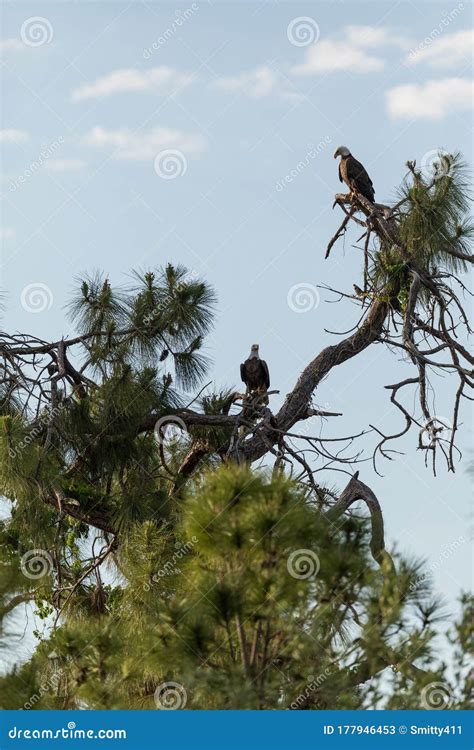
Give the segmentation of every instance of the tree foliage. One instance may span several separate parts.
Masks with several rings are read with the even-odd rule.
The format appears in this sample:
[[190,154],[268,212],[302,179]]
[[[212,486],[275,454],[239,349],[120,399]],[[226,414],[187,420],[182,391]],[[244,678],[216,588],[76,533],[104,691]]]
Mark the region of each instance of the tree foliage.
[[[97,586],[72,600],[59,627],[41,643],[31,661],[0,681],[1,699],[4,708],[24,705],[41,692],[36,708],[152,708],[166,700],[186,701],[188,708],[293,709],[388,707],[430,708],[423,704],[423,689],[442,681],[446,701],[461,707],[467,706],[469,686],[465,659],[472,642],[472,627],[467,616],[473,602],[465,597],[466,619],[457,625],[458,666],[455,686],[446,678],[446,666],[436,660],[434,640],[439,611],[420,564],[396,558],[396,573],[385,563],[379,568],[369,555],[369,529],[364,517],[342,515],[335,523],[322,513],[296,483],[280,475],[273,479],[244,467],[231,466],[206,472],[183,499],[174,528],[149,520],[132,525],[112,557],[127,586],[105,587],[99,607]],[[388,666],[390,677],[384,687],[379,676]]]
[[[465,661],[473,640],[468,618],[473,600],[463,597],[461,618],[449,637],[455,640],[455,680],[438,656],[440,606],[419,561],[407,561],[385,547],[383,515],[379,500],[354,470],[362,457],[356,441],[370,430],[376,437],[373,460],[394,458],[388,445],[416,427],[424,456],[444,455],[449,470],[454,470],[460,407],[473,380],[473,360],[461,337],[471,329],[459,295],[466,293],[461,274],[470,261],[465,168],[459,156],[441,156],[438,171],[427,177],[411,162],[395,206],[372,204],[358,194],[335,196],[346,216],[328,247],[327,255],[351,222],[364,227],[364,288],[349,297],[363,310],[353,333],[319,352],[305,368],[275,414],[267,404],[249,410],[245,395],[225,385],[213,392],[203,380],[209,365],[202,348],[213,321],[215,298],[212,288],[178,265],[135,274],[129,287],[115,287],[102,275],[81,278],[68,311],[75,335],[51,342],[26,334],[0,333],[0,492],[10,504],[11,516],[0,525],[0,616],[6,636],[12,615],[29,602],[47,625],[30,660],[0,679],[0,702],[3,707],[149,708],[167,701],[194,708],[428,708],[442,685],[442,706],[467,707],[472,684]],[[326,438],[323,424],[314,436],[297,426],[339,416],[319,409],[315,400],[319,382],[377,342],[402,355],[415,376],[389,386],[392,405],[405,424],[392,436],[364,424],[358,434]],[[437,422],[430,403],[430,377],[435,372],[456,383],[451,431]],[[332,488],[328,478],[331,468],[351,476],[345,489]],[[407,388],[418,395],[418,411],[408,409],[398,396]],[[362,500],[370,517],[356,505]]]

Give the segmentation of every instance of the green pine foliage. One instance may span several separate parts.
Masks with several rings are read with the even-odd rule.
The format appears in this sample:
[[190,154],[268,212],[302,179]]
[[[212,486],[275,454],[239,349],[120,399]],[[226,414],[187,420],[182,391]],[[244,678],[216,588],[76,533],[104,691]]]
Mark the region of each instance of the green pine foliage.
[[[437,663],[435,639],[439,611],[420,563],[395,558],[397,572],[378,567],[370,555],[370,530],[365,519],[353,514],[329,522],[293,480],[232,465],[203,473],[182,497],[168,519],[136,520],[123,528],[120,544],[112,556],[117,583],[101,593],[84,586],[54,632],[41,641],[32,659],[0,680],[0,704],[5,708],[20,707],[38,696],[31,708],[155,709],[166,690],[183,708],[196,709],[355,709],[379,706],[421,708],[424,688],[441,680],[454,708],[468,705],[467,651],[472,647],[472,627],[466,614],[473,601],[463,599],[465,614],[456,631],[458,667],[455,686],[447,679],[445,665]],[[17,541],[4,526],[4,549],[15,548]],[[69,543],[72,555],[77,539]]]
[[440,153],[439,161],[435,163],[432,175],[427,176],[415,169],[413,177],[403,183],[399,198],[407,201],[403,207],[399,229],[400,241],[423,268],[432,271],[438,268],[443,268],[457,272],[466,270],[466,263],[452,255],[452,251],[468,255],[474,228],[471,222],[464,218],[469,211],[470,201],[470,183],[466,165],[458,154],[451,155]]
[[[179,265],[160,269],[134,273],[128,287],[116,287],[102,274],[81,278],[68,311],[76,330],[66,349],[59,341],[48,352],[35,338],[33,360],[19,366],[0,390],[0,493],[11,504],[11,516],[0,524],[0,629],[7,649],[12,618],[21,606],[32,606],[44,627],[35,632],[38,644],[31,658],[0,678],[0,708],[155,709],[168,702],[191,709],[301,709],[429,708],[431,686],[441,683],[452,708],[467,708],[473,691],[467,656],[472,649],[472,598],[462,597],[460,619],[447,635],[455,662],[454,676],[438,657],[443,610],[433,593],[422,563],[380,550],[370,534],[381,536],[380,517],[373,527],[357,511],[337,516],[333,502],[339,493],[291,481],[281,460],[272,472],[235,464],[230,460],[232,444],[261,414],[247,416],[246,423],[197,424],[189,419],[190,407],[201,415],[225,417],[242,396],[231,388],[212,391],[202,383],[209,364],[202,347],[213,322],[214,290]],[[413,266],[431,274],[462,271],[473,227],[466,219],[466,172],[460,157],[440,156],[440,169],[429,178],[413,167],[401,190],[398,210],[389,221],[400,244],[381,241],[371,268],[372,292],[405,309]],[[175,434],[153,429],[164,420],[181,427]],[[424,288],[419,299],[426,304],[430,297]]]
[[[408,259],[430,274],[441,272],[463,273],[467,270],[467,262],[458,256],[472,253],[472,239],[474,235],[474,225],[469,216],[471,193],[471,183],[467,167],[460,155],[440,152],[438,160],[426,174],[414,165],[409,163],[410,170],[398,193],[397,199],[398,211],[392,221],[399,244],[406,250]],[[375,290],[387,289],[398,297],[403,309],[406,303],[409,276],[406,259],[402,258],[397,247],[387,242],[375,253],[371,275]],[[424,292],[425,301],[429,300],[429,294]]]
[[149,430],[143,427],[144,420],[169,416],[186,404],[186,390],[201,380],[208,362],[200,352],[204,336],[211,326],[215,295],[204,282],[188,277],[186,269],[169,265],[161,271],[135,274],[132,288],[115,290],[101,275],[80,280],[80,287],[70,306],[70,315],[78,331],[78,345],[82,345],[82,360],[71,363],[90,378],[90,387],[68,391],[57,387],[43,407],[36,410],[21,408],[16,392],[0,393],[0,492],[14,502],[16,513],[22,517],[25,526],[38,524],[53,514],[44,504],[45,494],[49,499],[55,489],[87,511],[96,506],[111,515],[118,529],[136,521],[143,521],[158,510],[167,514],[165,497],[168,489],[153,433],[153,422]]

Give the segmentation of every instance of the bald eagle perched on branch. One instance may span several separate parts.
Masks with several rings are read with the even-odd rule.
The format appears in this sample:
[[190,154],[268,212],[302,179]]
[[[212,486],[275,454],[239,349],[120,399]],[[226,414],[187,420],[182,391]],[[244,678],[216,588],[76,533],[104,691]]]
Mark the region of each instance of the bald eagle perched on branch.
[[247,387],[247,396],[251,396],[264,397],[263,402],[268,403],[267,391],[270,385],[270,378],[267,364],[264,360],[260,359],[259,352],[259,344],[254,344],[251,348],[250,355],[240,367],[241,378]]
[[345,182],[351,191],[360,194],[373,203],[375,195],[373,184],[367,172],[362,164],[353,157],[349,149],[345,146],[341,146],[334,152],[334,158],[341,157],[339,165],[339,178],[341,182]]

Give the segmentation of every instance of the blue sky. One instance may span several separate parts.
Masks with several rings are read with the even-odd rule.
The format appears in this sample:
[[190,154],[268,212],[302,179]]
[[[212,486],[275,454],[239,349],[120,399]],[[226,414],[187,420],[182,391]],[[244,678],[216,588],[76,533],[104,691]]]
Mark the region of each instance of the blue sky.
[[[334,297],[321,291],[319,302],[313,287],[322,283],[349,292],[361,279],[361,256],[355,231],[324,260],[325,249],[342,216],[330,207],[340,186],[333,151],[343,143],[365,164],[374,182],[378,202],[392,202],[409,158],[429,164],[436,149],[460,150],[471,164],[472,86],[471,76],[472,7],[469,3],[407,2],[185,2],[178,6],[159,2],[2,2],[2,191],[0,287],[6,294],[5,330],[26,330],[42,337],[57,337],[71,331],[63,312],[76,274],[103,268],[114,282],[128,282],[128,270],[179,262],[214,285],[219,299],[215,328],[207,341],[206,352],[214,360],[210,374],[218,386],[239,384],[239,365],[253,343],[258,341],[280,395],[272,399],[275,410],[305,365],[323,346],[337,340],[324,330],[345,331],[356,323],[360,311],[350,303],[330,304]],[[439,590],[452,602],[460,588],[470,587],[469,479],[463,462],[454,476],[441,467],[437,479],[424,467],[414,431],[397,448],[407,453],[381,465],[382,479],[366,463],[360,476],[375,489],[383,508],[388,540],[405,552],[426,556]],[[326,436],[348,434],[374,424],[386,431],[401,425],[383,386],[408,375],[410,368],[376,345],[350,364],[337,368],[316,392],[316,403],[345,415],[324,428]],[[454,384],[436,377],[436,414],[449,418]],[[472,424],[466,410],[458,445],[471,459]],[[376,441],[372,434],[363,443],[370,453]],[[335,474],[324,478],[338,486],[344,479]],[[307,290],[298,304],[296,284]]]

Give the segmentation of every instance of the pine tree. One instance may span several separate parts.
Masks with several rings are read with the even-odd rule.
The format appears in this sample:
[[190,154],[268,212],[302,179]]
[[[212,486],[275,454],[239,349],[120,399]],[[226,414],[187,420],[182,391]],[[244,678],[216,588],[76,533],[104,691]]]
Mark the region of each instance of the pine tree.
[[[83,588],[65,610],[60,627],[40,643],[32,659],[0,681],[0,698],[3,708],[109,708],[318,709],[353,709],[385,705],[391,708],[429,708],[422,701],[442,700],[452,706],[467,707],[469,699],[469,676],[466,658],[472,646],[471,598],[464,597],[465,616],[457,626],[456,646],[458,666],[455,686],[448,681],[445,664],[437,663],[433,641],[440,612],[420,563],[387,557],[380,566],[370,556],[370,530],[364,517],[343,515],[336,519],[320,511],[298,484],[280,475],[273,479],[244,467],[233,466],[207,471],[181,501],[173,527],[151,519],[128,526],[111,558],[126,585]],[[392,677],[382,690],[379,676],[388,666]],[[47,601],[47,589],[37,588],[38,600]]]
[[[470,327],[454,286],[468,261],[467,243],[473,228],[466,219],[465,171],[459,157],[449,157],[429,180],[412,163],[395,207],[372,205],[358,195],[336,197],[347,214],[327,253],[352,219],[366,227],[365,284],[355,302],[365,310],[354,334],[319,353],[303,371],[276,414],[266,405],[249,416],[240,392],[226,386],[214,392],[202,381],[209,365],[202,348],[213,321],[214,290],[178,265],[135,274],[131,285],[118,289],[102,276],[81,278],[69,311],[76,335],[49,343],[26,334],[0,334],[0,492],[11,505],[11,516],[0,524],[0,622],[7,646],[11,616],[25,603],[47,624],[30,659],[0,679],[0,705],[4,708],[255,708],[259,709],[392,708],[468,707],[473,686],[466,659],[472,647],[472,599],[463,595],[461,618],[448,636],[454,644],[455,685],[436,648],[442,613],[421,562],[406,560],[385,549],[382,509],[372,490],[354,474],[342,492],[319,481],[314,467],[346,469],[360,458],[343,453],[359,436],[329,437],[294,432],[309,420],[338,415],[319,409],[312,400],[319,384],[333,369],[378,342],[403,353],[417,376],[389,386],[392,401],[407,425],[394,435],[379,434],[373,457],[391,458],[387,445],[416,425],[426,456],[442,450],[452,471],[461,397],[472,382],[472,358],[458,338],[459,326]],[[444,442],[429,410],[427,389],[429,369],[458,378],[451,438]],[[399,400],[399,389],[418,386],[421,416],[410,413]],[[370,517],[352,507],[364,501]],[[450,358],[448,363],[435,361],[440,352]]]

